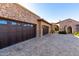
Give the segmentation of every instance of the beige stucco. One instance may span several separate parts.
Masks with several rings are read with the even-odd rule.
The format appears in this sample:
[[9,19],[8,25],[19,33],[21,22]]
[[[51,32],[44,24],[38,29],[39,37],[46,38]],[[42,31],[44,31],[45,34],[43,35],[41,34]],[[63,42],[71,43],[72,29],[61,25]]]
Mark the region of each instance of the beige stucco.
[[52,23],[52,28],[51,26],[52,30],[51,28],[52,32],[57,32],[55,31],[55,27],[57,24],[56,23]]

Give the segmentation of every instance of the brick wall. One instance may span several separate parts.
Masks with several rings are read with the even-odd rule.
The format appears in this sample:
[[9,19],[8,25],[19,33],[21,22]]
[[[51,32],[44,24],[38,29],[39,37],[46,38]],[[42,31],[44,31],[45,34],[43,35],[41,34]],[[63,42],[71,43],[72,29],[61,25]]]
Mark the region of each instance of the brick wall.
[[[0,3],[0,17],[2,17],[12,19],[26,22],[31,23],[37,24],[37,30],[36,28],[37,34],[37,38],[40,34],[40,29],[43,29],[40,27],[41,25],[38,21],[39,18],[40,20],[40,17],[32,12],[28,10],[20,5],[15,3]],[[50,25],[44,22],[41,23],[44,24],[48,26]]]
[[76,32],[77,30],[76,29],[76,25],[79,24],[79,22],[71,19],[67,19],[67,20],[62,21],[58,23],[60,26],[60,31],[63,31],[64,29],[65,26],[66,28],[66,32],[67,30],[67,29],[70,25],[72,28],[72,33]]

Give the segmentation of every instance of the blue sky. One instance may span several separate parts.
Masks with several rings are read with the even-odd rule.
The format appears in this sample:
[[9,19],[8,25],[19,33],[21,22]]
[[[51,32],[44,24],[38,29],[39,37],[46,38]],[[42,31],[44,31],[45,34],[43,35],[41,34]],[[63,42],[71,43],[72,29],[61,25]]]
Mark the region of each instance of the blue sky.
[[77,3],[29,3],[27,4],[21,4],[24,6],[28,9],[30,10],[41,17],[42,18],[43,18],[49,22],[57,22],[61,20],[68,19],[66,18],[71,18],[79,21],[79,4]]

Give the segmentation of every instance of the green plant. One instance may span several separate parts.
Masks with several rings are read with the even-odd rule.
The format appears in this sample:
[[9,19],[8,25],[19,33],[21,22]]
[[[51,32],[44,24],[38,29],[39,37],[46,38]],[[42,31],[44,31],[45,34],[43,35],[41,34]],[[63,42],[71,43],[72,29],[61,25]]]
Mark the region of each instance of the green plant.
[[74,35],[79,36],[79,32],[75,32]]

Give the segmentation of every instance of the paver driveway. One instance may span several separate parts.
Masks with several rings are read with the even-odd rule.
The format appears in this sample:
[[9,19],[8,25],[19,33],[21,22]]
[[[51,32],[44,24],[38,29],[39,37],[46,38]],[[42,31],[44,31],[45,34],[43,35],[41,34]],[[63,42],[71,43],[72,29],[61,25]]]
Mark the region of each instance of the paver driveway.
[[25,41],[12,46],[2,49],[0,49],[0,55],[10,55],[19,56],[17,55],[22,56],[29,56],[27,55],[32,56],[37,56],[35,55],[42,56],[53,56],[57,55],[55,56],[61,55],[59,56],[65,55],[63,56],[69,55],[67,56],[74,55],[74,56],[77,55],[79,56],[79,38],[74,37],[74,36],[69,34],[65,35],[55,34],[50,34],[52,35],[47,35],[41,38],[34,38],[30,40]]

